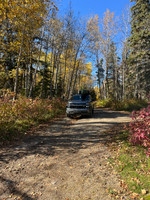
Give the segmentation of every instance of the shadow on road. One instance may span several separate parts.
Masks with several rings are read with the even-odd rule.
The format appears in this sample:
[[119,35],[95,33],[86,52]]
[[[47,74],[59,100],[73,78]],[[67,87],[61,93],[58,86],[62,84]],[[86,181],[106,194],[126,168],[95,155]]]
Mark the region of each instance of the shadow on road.
[[[128,117],[129,115],[129,113],[127,112],[122,112],[110,110],[106,109],[98,108],[94,110],[94,115],[91,117],[95,119],[108,118],[115,118],[122,117],[120,118],[124,117]],[[84,119],[86,117],[85,115]]]
[[45,156],[53,156],[58,154],[67,153],[76,153],[81,149],[86,148],[97,143],[102,143],[107,141],[111,141],[113,135],[106,132],[115,125],[121,123],[118,120],[114,121],[110,119],[128,117],[128,114],[121,113],[112,111],[104,111],[101,109],[97,109],[95,112],[92,120],[88,118],[82,118],[76,121],[76,123],[68,123],[64,120],[60,121],[61,122],[56,122],[45,130],[41,130],[39,133],[32,136],[23,141],[23,143],[19,146],[11,148],[6,148],[0,155],[0,162],[9,162],[9,160],[15,160],[20,159],[25,156],[36,154],[41,154]]
[[19,195],[20,196],[22,200],[36,200],[32,198],[25,193],[23,193],[17,189],[16,184],[14,181],[7,179],[1,176],[0,177],[0,181],[6,185],[7,185],[7,187],[9,191],[9,193],[15,195]]

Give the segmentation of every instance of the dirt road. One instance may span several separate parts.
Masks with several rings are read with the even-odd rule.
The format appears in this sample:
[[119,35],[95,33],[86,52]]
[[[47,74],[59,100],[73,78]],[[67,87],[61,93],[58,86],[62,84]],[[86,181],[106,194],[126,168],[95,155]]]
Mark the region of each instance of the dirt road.
[[[33,200],[108,200],[113,199],[107,191],[110,189],[116,189],[121,191],[119,179],[116,173],[107,165],[108,159],[112,156],[112,152],[105,146],[104,141],[108,141],[110,138],[106,131],[118,123],[127,122],[130,120],[128,114],[101,109],[97,109],[94,114],[93,118],[83,118],[75,120],[71,120],[67,118],[57,121],[43,129],[35,132],[35,134],[24,140],[21,144],[1,149],[0,152],[0,199],[3,200],[5,199],[10,200],[14,199]],[[125,196],[118,199],[127,199]]]

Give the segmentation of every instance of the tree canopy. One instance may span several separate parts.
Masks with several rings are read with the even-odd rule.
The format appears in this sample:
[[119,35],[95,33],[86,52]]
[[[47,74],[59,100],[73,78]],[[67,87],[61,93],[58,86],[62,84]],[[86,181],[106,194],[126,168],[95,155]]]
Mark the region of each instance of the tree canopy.
[[[116,17],[114,13],[107,9],[102,19],[97,15],[90,17],[87,21],[76,15],[70,5],[67,11],[60,15],[59,6],[51,0],[37,0],[31,1],[25,0],[21,1],[17,0],[3,0],[0,4],[0,83],[0,89],[8,89],[15,92],[15,99],[19,93],[28,97],[38,97],[42,98],[56,97],[58,96],[67,99],[74,93],[82,89],[93,88],[97,83],[100,98],[112,98],[116,99],[133,98],[147,98],[150,87],[150,55],[149,51],[150,41],[150,28],[149,24],[150,14],[149,0],[131,0],[134,4],[131,8],[131,17],[129,10],[126,9],[120,18]],[[95,73],[96,79],[93,78]]]

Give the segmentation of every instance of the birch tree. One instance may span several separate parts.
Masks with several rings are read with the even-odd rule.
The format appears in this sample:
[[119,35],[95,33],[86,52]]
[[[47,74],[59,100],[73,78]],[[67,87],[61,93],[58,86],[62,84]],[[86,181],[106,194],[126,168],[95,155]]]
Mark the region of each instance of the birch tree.
[[122,56],[121,69],[122,85],[122,97],[124,100],[127,96],[127,91],[130,89],[128,88],[129,82],[129,70],[128,66],[127,61],[129,54],[129,52],[130,48],[128,38],[129,40],[130,32],[130,26],[131,16],[130,5],[123,10],[120,20],[120,26],[121,36],[120,41],[121,39]]
[[109,96],[109,88],[108,71],[108,56],[110,48],[110,45],[113,40],[114,39],[116,35],[118,30],[117,23],[117,18],[115,17],[113,12],[111,13],[108,8],[107,10],[104,14],[104,16],[102,20],[102,52],[105,59],[105,80],[107,80],[103,83],[105,83],[104,89],[105,88],[104,94],[104,98],[108,98]]

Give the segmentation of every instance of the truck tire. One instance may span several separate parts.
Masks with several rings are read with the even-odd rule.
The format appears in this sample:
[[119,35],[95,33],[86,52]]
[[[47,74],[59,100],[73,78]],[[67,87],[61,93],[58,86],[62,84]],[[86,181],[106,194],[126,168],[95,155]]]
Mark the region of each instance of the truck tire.
[[71,115],[69,114],[66,115],[68,116],[66,117],[71,118]]

